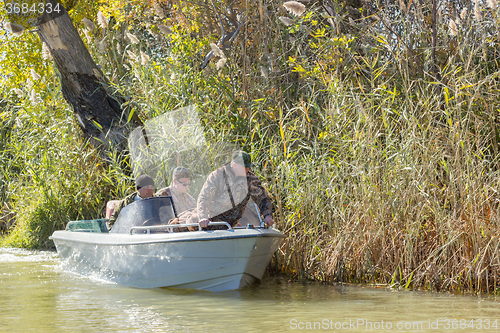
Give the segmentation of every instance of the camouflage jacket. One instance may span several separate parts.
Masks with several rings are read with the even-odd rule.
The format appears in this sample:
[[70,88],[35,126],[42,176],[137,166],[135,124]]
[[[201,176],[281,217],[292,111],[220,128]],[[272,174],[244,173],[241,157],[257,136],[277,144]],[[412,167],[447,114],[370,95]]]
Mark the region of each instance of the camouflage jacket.
[[196,207],[196,200],[192,196],[187,193],[178,193],[175,189],[171,187],[167,187],[159,190],[154,195],[158,197],[163,196],[168,196],[172,197],[176,211],[177,215],[185,211]]
[[138,192],[134,192],[123,199],[119,202],[114,211],[110,217],[108,224],[108,228],[111,228],[116,221],[117,218],[121,210],[126,206],[134,202],[136,196]]
[[272,204],[266,192],[257,176],[251,172],[248,172],[246,177],[236,176],[229,163],[212,172],[208,177],[198,197],[197,204],[197,213],[199,220],[208,219],[212,221],[224,221],[234,225],[242,217],[247,203],[251,197],[258,206],[262,216],[272,215]]

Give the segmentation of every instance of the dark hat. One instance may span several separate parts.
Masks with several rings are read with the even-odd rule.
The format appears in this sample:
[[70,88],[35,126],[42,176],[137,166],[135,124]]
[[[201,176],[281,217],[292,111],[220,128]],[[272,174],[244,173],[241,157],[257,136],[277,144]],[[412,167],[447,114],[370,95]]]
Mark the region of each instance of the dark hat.
[[173,180],[176,180],[184,178],[191,178],[190,175],[190,173],[188,169],[183,167],[176,167],[173,171]]
[[142,175],[138,177],[135,182],[136,188],[137,190],[144,187],[149,186],[155,186],[155,184],[153,178],[148,175]]
[[256,166],[252,163],[250,154],[240,150],[236,150],[238,151],[234,151],[232,155],[232,161],[249,168]]

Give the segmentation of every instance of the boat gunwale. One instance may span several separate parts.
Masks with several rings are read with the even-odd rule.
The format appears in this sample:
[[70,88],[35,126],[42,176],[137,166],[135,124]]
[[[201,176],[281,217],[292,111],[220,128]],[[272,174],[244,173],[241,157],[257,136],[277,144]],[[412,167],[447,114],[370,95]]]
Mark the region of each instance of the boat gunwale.
[[[240,235],[217,235],[210,237],[188,238],[172,239],[161,238],[157,236],[171,236],[172,233],[156,234],[133,234],[135,235],[125,234],[93,233],[83,232],[76,232],[61,230],[55,232],[49,239],[63,241],[96,245],[120,246],[129,245],[143,245],[147,244],[170,243],[187,242],[210,241],[214,241],[231,239],[248,238],[270,237],[285,238],[285,235],[277,230],[271,229],[277,232],[256,233]],[[125,237],[134,237],[134,239],[129,241],[103,242],[97,242],[95,239],[91,241],[87,240],[53,236],[57,232],[61,232],[75,234],[82,234],[95,236],[97,235],[112,235],[112,237],[116,239],[118,235],[122,235]],[[148,237],[152,236],[157,239],[141,240],[137,240],[137,238]],[[208,232],[206,231],[196,231],[189,233]],[[242,229],[246,231],[250,229]],[[181,234],[179,233],[173,233],[174,234]],[[103,236],[108,237],[110,236]]]

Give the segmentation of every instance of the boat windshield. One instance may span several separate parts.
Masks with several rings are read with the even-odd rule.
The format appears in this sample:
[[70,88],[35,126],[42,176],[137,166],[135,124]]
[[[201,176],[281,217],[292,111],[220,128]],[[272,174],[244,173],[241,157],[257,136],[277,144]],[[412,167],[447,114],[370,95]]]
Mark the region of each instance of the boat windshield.
[[[181,215],[185,211],[195,208],[199,194],[211,172],[231,162],[233,151],[240,148],[234,144],[223,142],[208,142],[204,136],[214,136],[210,129],[201,125],[196,105],[192,105],[164,113],[154,118],[147,120],[144,125],[131,132],[128,140],[133,174],[135,178],[146,173],[153,178],[157,192],[164,193],[162,190],[170,188],[177,215]],[[224,213],[233,208],[233,204],[230,199],[237,205],[247,197],[248,190],[245,183],[234,181],[223,185],[229,194],[224,206],[220,204],[211,206],[211,215],[215,216]],[[240,221],[241,225],[261,223],[254,202],[250,199],[246,207],[244,216]],[[188,171],[188,175],[179,176],[179,180],[174,178],[173,172],[180,167]],[[242,159],[238,164],[243,165]]]
[[136,201],[124,207],[121,211],[110,233],[129,233],[131,227],[140,226],[145,226],[166,225],[172,219],[176,217],[171,198],[169,197],[154,197],[152,198],[144,199]]

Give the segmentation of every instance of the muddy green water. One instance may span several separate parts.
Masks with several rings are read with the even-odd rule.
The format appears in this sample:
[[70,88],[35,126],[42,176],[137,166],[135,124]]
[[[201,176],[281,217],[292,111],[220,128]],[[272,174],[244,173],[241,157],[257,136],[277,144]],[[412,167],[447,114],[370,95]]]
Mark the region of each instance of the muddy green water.
[[500,299],[496,297],[452,295],[444,293],[394,291],[387,288],[344,286],[279,282],[275,279],[265,279],[262,284],[242,290],[218,293],[160,288],[156,289],[136,289],[78,276],[63,272],[56,253],[0,248],[0,332],[259,332],[295,332],[299,331],[358,332],[498,332],[500,324]]

